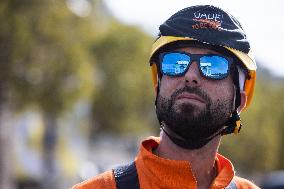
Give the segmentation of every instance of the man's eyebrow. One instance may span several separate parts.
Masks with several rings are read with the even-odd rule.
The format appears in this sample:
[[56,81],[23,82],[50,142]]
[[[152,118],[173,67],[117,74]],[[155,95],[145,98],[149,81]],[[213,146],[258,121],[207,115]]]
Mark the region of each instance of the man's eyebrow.
[[[225,54],[214,50],[213,49],[201,48],[199,48],[207,51],[203,53],[206,54],[214,54],[221,55],[225,56]],[[187,47],[183,48],[180,48],[172,51],[184,52],[188,52],[184,50],[187,48],[189,48],[191,47]],[[190,52],[187,53],[192,54]],[[201,54],[203,54],[202,52]]]

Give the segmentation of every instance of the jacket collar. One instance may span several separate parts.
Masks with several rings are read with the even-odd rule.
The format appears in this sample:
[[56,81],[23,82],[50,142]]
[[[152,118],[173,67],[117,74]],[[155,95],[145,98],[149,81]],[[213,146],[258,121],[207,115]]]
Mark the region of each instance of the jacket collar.
[[[184,161],[172,160],[159,157],[153,154],[152,150],[156,148],[159,144],[160,139],[156,137],[150,137],[143,141],[141,145],[140,150],[136,159],[136,164],[139,177],[140,184],[145,186],[142,188],[173,188],[177,189],[192,188],[197,188],[197,182],[192,172],[190,164],[188,161]],[[211,188],[223,188],[227,186],[230,182],[234,176],[234,169],[232,163],[226,158],[219,154],[218,153],[216,158],[217,172],[217,176],[214,180]]]

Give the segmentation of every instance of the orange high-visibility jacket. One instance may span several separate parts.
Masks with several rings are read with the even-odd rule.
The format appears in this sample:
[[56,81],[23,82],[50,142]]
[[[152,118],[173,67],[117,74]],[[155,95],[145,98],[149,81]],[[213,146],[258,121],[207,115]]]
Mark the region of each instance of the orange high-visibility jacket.
[[[157,156],[152,153],[152,149],[156,148],[159,143],[159,138],[151,137],[142,142],[139,152],[135,160],[139,180],[140,188],[141,189],[197,189],[197,182],[191,170],[190,164],[186,161],[181,161],[165,159]],[[251,182],[245,179],[235,176],[234,168],[231,162],[220,154],[217,154],[216,160],[217,170],[217,175],[211,185],[211,189],[219,189],[224,188],[229,185],[233,177],[238,189],[260,189]],[[112,171],[108,171],[95,177],[78,184],[71,189],[116,189],[116,185],[113,173]]]

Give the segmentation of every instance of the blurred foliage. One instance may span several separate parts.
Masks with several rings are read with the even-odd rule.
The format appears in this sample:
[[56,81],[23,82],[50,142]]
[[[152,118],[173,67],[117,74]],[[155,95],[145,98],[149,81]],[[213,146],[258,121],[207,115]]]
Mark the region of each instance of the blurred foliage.
[[137,28],[132,26],[126,26],[121,24],[114,20],[108,29],[95,43],[93,47],[93,51],[95,55],[97,64],[96,66],[97,76],[99,83],[96,94],[94,96],[92,113],[93,117],[93,134],[100,131],[127,133],[134,132],[138,133],[153,126],[154,114],[154,92],[152,85],[148,60],[150,47],[153,41],[154,40]]
[[[42,118],[44,122],[44,133],[42,137],[41,145],[43,163],[42,175],[45,179],[43,185],[45,188],[50,187],[56,189],[58,181],[56,163],[56,153],[58,137],[58,126],[57,119],[62,113],[71,108],[74,103],[80,99],[89,97],[93,91],[94,87],[93,74],[93,66],[94,60],[92,55],[89,50],[95,35],[94,31],[96,27],[91,17],[85,18],[78,17],[69,10],[65,1],[33,0],[2,0],[0,3],[0,19],[1,23],[0,36],[0,63],[1,67],[0,72],[0,107],[5,106],[0,112],[1,115],[3,110],[10,108],[15,114],[23,110],[35,105],[42,114]],[[0,142],[0,149],[1,155],[6,155],[10,152]],[[6,164],[4,158],[1,158],[0,164]],[[0,176],[5,174],[1,165]],[[4,181],[0,183],[0,189],[5,184]],[[0,180],[5,180],[9,181],[12,179],[6,178]],[[1,128],[4,120],[0,120]],[[8,138],[5,143],[10,143]]]
[[[7,82],[6,88],[10,93],[11,100],[17,109],[24,107],[32,103],[37,104],[42,110],[56,114],[60,112],[67,107],[86,91],[92,89],[92,83],[90,83],[92,57],[88,53],[87,48],[91,41],[94,28],[89,20],[80,18],[73,14],[67,7],[64,1],[9,0],[4,0],[0,2],[1,35],[1,54],[3,53],[1,64],[6,69],[1,69],[1,75],[7,76],[0,81]],[[84,69],[84,74],[80,73]]]
[[283,119],[284,105],[284,79],[275,77],[270,73],[259,66],[257,80],[253,102],[247,110],[241,114],[243,125],[243,127],[240,134],[235,136],[232,135],[223,137],[223,141],[221,147],[221,152],[232,160],[237,170],[244,173],[263,172],[280,169],[284,169],[284,152],[282,144],[283,144],[284,128]]

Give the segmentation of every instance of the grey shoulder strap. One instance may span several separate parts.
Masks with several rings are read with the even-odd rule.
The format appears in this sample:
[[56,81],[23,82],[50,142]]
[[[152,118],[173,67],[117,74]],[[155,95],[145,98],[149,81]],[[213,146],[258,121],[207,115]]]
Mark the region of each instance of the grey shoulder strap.
[[114,169],[113,170],[114,175],[117,189],[138,189],[140,188],[139,183],[139,181],[136,167],[135,162],[130,163],[130,164],[118,167]]

